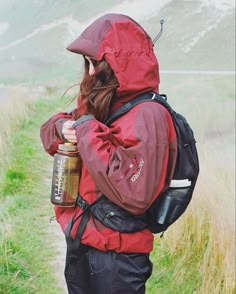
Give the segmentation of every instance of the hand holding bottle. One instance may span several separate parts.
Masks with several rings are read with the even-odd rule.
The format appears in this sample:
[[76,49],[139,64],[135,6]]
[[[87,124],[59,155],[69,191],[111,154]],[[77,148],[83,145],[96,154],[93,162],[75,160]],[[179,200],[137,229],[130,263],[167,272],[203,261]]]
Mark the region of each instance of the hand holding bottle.
[[77,143],[77,141],[75,133],[75,129],[73,128],[72,127],[75,122],[74,120],[67,120],[63,125],[62,129],[62,133],[65,139],[69,142],[73,143]]

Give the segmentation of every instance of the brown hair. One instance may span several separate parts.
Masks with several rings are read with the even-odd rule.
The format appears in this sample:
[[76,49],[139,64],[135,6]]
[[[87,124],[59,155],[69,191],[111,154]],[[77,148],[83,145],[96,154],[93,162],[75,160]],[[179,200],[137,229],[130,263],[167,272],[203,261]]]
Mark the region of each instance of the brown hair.
[[109,64],[104,60],[98,61],[92,60],[93,64],[95,68],[95,74],[91,76],[89,74],[89,62],[85,58],[84,75],[80,85],[80,101],[85,109],[85,114],[93,114],[98,121],[105,122],[108,116],[109,112],[111,106],[115,96],[116,89],[120,86],[115,75]]

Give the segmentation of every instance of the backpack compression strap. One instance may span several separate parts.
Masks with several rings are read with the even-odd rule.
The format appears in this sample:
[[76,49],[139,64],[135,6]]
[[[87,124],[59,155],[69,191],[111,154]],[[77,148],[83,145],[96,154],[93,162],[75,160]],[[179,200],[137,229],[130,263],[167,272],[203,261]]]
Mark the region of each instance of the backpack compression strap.
[[112,113],[105,123],[105,124],[109,126],[111,123],[121,116],[126,113],[130,110],[135,106],[141,103],[145,102],[149,102],[154,101],[159,103],[162,105],[172,114],[174,111],[171,107],[167,102],[167,99],[165,95],[161,95],[157,93],[153,92],[148,92],[144,94],[136,97],[124,104]]

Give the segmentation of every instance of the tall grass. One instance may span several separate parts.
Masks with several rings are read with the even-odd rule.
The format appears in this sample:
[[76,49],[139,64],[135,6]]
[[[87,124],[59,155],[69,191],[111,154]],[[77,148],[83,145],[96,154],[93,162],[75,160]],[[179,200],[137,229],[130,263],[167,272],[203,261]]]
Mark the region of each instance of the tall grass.
[[[176,87],[180,87],[188,98],[188,103],[181,104],[176,99],[176,109],[184,114],[187,113],[196,136],[200,162],[200,173],[193,199],[184,216],[175,223],[164,235],[162,239],[156,237],[154,250],[151,255],[154,266],[154,274],[148,282],[148,294],[193,294],[231,294],[236,293],[235,282],[235,243],[235,140],[235,92],[233,79],[205,79],[197,78],[198,83],[202,85],[198,92],[192,93],[195,81],[191,78],[183,80],[180,78],[172,83]],[[186,83],[188,87],[181,85],[181,83]],[[194,105],[194,111],[189,107]],[[174,88],[173,93],[179,92]]]
[[[154,251],[151,256],[154,264],[154,273],[148,284],[149,294],[157,293],[174,294],[182,293],[213,294],[231,294],[236,293],[235,282],[235,220],[234,185],[232,185],[232,175],[229,170],[226,175],[222,175],[222,170],[216,170],[212,167],[208,165],[208,160],[202,158],[202,169],[198,185],[191,204],[185,215],[174,224],[172,228],[164,234],[163,238],[156,238]],[[211,186],[211,182],[215,184]]]
[[0,115],[0,126],[1,124],[0,133],[0,157],[1,159],[0,164],[0,168],[1,168],[6,158],[5,157],[6,153],[5,152],[8,146],[12,144],[12,129],[17,126],[22,119],[27,115],[29,108],[30,104],[35,97],[34,97],[33,93],[29,91],[29,89],[23,86],[16,86],[14,87],[8,87],[10,88],[5,87],[4,89],[7,93],[5,98],[1,100]]
[[[212,294],[231,294],[235,293],[235,231],[223,221],[217,221],[216,217],[209,209],[206,205],[200,204],[197,200],[193,200],[191,206],[184,216],[166,233],[162,239],[157,237],[155,241],[155,247],[151,257],[154,264],[154,273],[148,283],[149,294],[177,294],[181,293],[186,294],[192,293],[203,294],[207,293]],[[194,197],[200,196],[197,192]]]
[[48,230],[50,216],[53,215],[52,206],[49,205],[48,192],[44,184],[45,167],[48,166],[46,159],[46,155],[40,147],[39,130],[39,126],[52,114],[53,108],[55,112],[54,98],[50,97],[51,101],[47,101],[43,100],[27,104],[28,109],[25,113],[24,117],[15,122],[10,132],[10,139],[7,148],[8,161],[4,160],[4,167],[0,183],[0,294],[23,294],[44,293],[51,294],[60,293],[57,284],[52,267],[49,266],[49,261],[55,253],[50,245],[53,236],[50,236]]

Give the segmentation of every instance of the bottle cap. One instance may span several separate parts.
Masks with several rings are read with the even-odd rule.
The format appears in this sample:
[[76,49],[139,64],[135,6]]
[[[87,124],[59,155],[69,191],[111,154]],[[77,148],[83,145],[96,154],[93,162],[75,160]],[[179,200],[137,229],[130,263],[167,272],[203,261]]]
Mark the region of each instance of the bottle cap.
[[66,143],[62,144],[59,144],[58,149],[62,151],[77,151],[77,146],[75,144],[71,143]]

